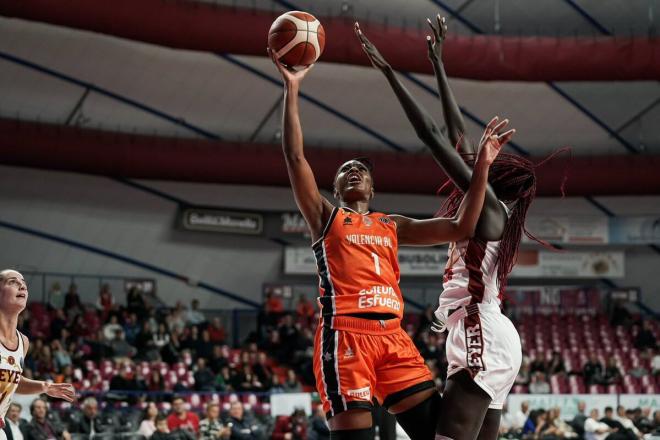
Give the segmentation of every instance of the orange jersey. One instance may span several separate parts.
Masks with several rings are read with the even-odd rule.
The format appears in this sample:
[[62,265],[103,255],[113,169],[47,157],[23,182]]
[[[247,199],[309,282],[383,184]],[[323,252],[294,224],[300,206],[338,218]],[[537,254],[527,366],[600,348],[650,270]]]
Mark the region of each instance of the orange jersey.
[[312,245],[316,258],[320,281],[320,295],[321,314],[325,317],[359,313],[382,313],[393,314],[401,319],[403,315],[403,301],[399,286],[399,268],[397,254],[398,247],[396,225],[386,214],[378,213],[360,214],[347,208],[335,208],[323,232],[323,236]]

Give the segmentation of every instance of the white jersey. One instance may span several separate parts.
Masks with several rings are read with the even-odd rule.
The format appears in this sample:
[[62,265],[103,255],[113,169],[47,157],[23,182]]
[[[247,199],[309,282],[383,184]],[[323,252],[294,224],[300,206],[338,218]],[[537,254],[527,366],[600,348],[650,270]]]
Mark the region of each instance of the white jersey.
[[471,304],[500,304],[499,291],[499,284],[497,278],[497,257],[500,245],[500,241],[487,241],[475,238],[449,244],[448,259],[443,279],[443,291],[440,296],[438,311],[446,312],[453,309]]
[[16,331],[18,338],[18,345],[13,351],[0,342],[0,420],[4,421],[5,416],[7,412],[14,394],[22,377],[24,360],[24,344],[23,337],[20,332]]

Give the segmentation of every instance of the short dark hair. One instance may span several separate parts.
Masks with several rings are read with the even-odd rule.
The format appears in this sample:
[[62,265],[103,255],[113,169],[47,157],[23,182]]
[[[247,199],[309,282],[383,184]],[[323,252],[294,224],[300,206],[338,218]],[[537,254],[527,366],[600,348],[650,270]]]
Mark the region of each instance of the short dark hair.
[[614,409],[610,406],[606,406],[608,407],[605,407],[604,411],[607,412],[612,412],[613,410]]
[[46,406],[47,410],[48,408],[48,403],[45,398],[39,397],[35,398],[30,405],[30,413],[33,414],[35,405],[38,401],[42,401]]
[[172,397],[171,403],[173,403],[178,400],[184,401],[185,404],[185,400],[182,396],[178,395],[176,395]]
[[159,413],[159,414],[156,418],[155,424],[156,423],[158,423],[162,421],[167,421],[167,416],[164,415]]

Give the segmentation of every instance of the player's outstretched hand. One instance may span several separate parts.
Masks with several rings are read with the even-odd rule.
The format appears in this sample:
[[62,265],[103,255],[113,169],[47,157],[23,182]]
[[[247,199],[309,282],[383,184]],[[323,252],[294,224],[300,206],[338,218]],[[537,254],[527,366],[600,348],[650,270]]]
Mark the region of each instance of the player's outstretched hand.
[[427,21],[432,31],[432,36],[427,36],[428,50],[428,56],[431,61],[435,63],[441,62],[443,46],[446,38],[447,30],[446,18],[438,14],[436,17],[436,24],[434,25],[431,19],[427,17]]
[[48,396],[65,400],[69,402],[73,402],[75,398],[75,390],[72,384],[66,383],[62,383],[56,384],[52,383],[48,383],[45,391]]
[[485,129],[479,144],[479,149],[476,161],[485,165],[490,166],[494,161],[504,145],[511,139],[515,132],[515,128],[504,132],[503,131],[509,123],[508,118],[500,121],[496,115],[488,124]]
[[357,36],[361,43],[363,50],[364,50],[373,66],[381,70],[391,69],[391,67],[375,46],[369,41],[362,31],[358,22],[356,22],[354,26],[354,30]]
[[314,64],[308,66],[302,69],[297,71],[282,64],[276,57],[274,52],[269,48],[267,48],[267,52],[269,56],[273,62],[276,66],[286,84],[299,84],[311,69],[313,68]]

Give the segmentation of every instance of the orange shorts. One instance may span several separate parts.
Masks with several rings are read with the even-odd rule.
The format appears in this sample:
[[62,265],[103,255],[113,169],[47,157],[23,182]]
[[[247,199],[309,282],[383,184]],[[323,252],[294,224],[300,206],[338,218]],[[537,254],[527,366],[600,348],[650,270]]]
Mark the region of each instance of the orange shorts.
[[[333,318],[325,318],[326,326],[321,323],[317,329],[315,341],[314,370],[317,387],[323,406],[328,418],[347,410],[358,408],[371,409],[374,398],[386,409],[409,396],[423,390],[435,387],[431,373],[408,335],[401,327],[399,318],[382,321],[340,316]],[[332,319],[332,325],[326,325]]]

